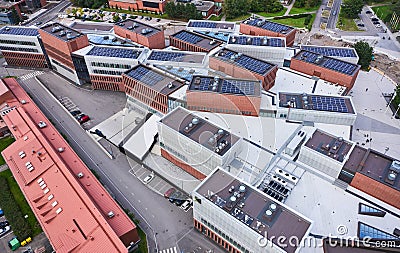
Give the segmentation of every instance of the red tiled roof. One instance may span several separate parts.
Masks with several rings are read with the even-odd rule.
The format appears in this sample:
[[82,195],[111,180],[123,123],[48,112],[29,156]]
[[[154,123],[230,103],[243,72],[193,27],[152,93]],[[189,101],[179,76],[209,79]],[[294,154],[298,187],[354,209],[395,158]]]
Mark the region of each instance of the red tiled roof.
[[[128,252],[119,237],[135,230],[136,226],[112,198],[77,155],[14,79],[4,79],[0,85],[6,84],[15,97],[14,102],[25,100],[27,103],[18,103],[17,108],[2,117],[17,140],[2,153],[29,203],[56,251],[61,252],[101,252],[105,249],[109,252]],[[48,125],[40,129],[37,125],[40,120]],[[106,217],[109,210],[116,215],[112,218]],[[79,180],[76,175],[81,171],[85,176]],[[57,151],[60,147],[65,149],[62,153]],[[134,235],[133,242],[135,243],[139,238]],[[24,154],[22,159],[20,154],[22,150]]]

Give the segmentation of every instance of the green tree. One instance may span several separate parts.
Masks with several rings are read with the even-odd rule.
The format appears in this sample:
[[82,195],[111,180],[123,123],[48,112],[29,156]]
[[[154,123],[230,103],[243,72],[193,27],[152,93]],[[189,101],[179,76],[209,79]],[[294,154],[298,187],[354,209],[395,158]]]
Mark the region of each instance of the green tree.
[[284,7],[282,5],[279,1],[280,0],[266,0],[264,7],[264,11],[268,13],[275,13],[280,11],[283,10]]
[[113,21],[116,22],[120,21],[120,16],[119,15],[115,15],[114,17],[113,15]]
[[370,46],[367,42],[360,41],[353,45],[359,57],[359,59],[358,64],[361,65],[362,69],[368,69],[369,66],[372,59],[373,48],[371,47]]
[[12,17],[14,24],[17,24],[21,22],[20,16],[18,14],[15,8],[13,6],[12,9]]
[[128,10],[130,13],[131,11],[131,7],[129,5]]
[[170,1],[166,3],[165,7],[165,11],[169,17],[174,18],[176,17],[176,6],[175,2],[171,1]]
[[247,1],[248,0],[225,0],[222,6],[223,10],[223,12],[226,16],[228,18],[233,18],[246,14],[250,10],[250,6]]
[[345,0],[342,5],[341,10],[341,11],[345,17],[350,18],[357,18],[359,13],[361,13],[361,11],[364,5],[364,1],[362,0]]

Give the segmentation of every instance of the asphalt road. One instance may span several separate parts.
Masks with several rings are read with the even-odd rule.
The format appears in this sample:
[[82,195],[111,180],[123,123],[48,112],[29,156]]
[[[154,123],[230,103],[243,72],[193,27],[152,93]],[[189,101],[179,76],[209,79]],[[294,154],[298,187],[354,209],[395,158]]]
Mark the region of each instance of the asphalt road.
[[[330,15],[327,22],[327,28],[331,29],[335,29],[336,27],[336,23],[338,19],[339,11],[340,13],[340,8],[342,1],[343,0],[334,0],[333,6],[332,6],[331,10]],[[334,14],[335,12],[335,16]]]
[[37,22],[42,22],[43,24],[47,22],[52,20],[58,16],[58,14],[68,7],[70,4],[71,6],[71,2],[67,0],[62,0],[55,6],[50,6],[51,9],[50,9],[46,12],[43,13],[37,17],[36,17],[24,24],[27,26],[31,25]]
[[[21,86],[32,96],[34,100],[47,117],[52,120],[58,130],[66,135],[72,147],[89,168],[94,169],[100,176],[102,183],[106,185],[112,192],[115,197],[124,207],[129,209],[134,213],[136,218],[140,221],[139,225],[147,235],[150,252],[177,247],[178,251],[183,250],[196,250],[196,252],[205,252],[211,248],[214,252],[224,252],[214,244],[199,233],[193,230],[192,211],[185,212],[148,188],[134,176],[128,172],[132,166],[141,166],[137,164],[128,163],[126,157],[121,153],[115,153],[115,159],[111,160],[89,136],[85,132],[81,127],[65,110],[51,94],[32,77],[25,80],[20,79]],[[23,74],[35,72],[24,69],[7,69],[10,75],[19,76]],[[98,106],[101,108],[108,103],[106,95],[101,101],[100,99],[101,104],[91,104],[92,107]],[[51,71],[45,70],[45,75],[54,75]],[[84,100],[88,96],[81,92]],[[6,70],[2,68],[2,75]],[[65,79],[64,82],[68,83]]]

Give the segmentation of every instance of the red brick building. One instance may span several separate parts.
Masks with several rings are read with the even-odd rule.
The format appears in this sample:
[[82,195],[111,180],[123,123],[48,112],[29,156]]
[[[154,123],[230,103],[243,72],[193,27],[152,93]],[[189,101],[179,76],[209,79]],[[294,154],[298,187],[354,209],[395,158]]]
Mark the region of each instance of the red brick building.
[[44,26],[39,30],[40,35],[43,42],[44,47],[49,58],[53,69],[62,75],[75,83],[80,84],[81,82],[79,77],[76,71],[72,57],[72,52],[80,49],[85,47],[89,45],[88,39],[86,35],[58,23],[52,23]]
[[145,46],[151,49],[160,49],[165,48],[165,42],[164,31],[158,28],[136,21],[136,20],[127,19],[114,25],[114,33],[119,36],[129,39],[135,42]]
[[261,86],[260,81],[244,80],[237,79],[202,76],[194,76],[187,90],[186,96],[187,102],[187,108],[191,110],[206,111],[218,113],[236,114],[250,116],[258,116],[261,102]]
[[296,29],[292,27],[285,25],[273,22],[259,18],[254,19],[253,17],[243,21],[240,25],[240,33],[257,36],[283,37],[286,39],[286,46],[292,46],[294,43],[296,33]]
[[0,104],[6,103],[15,107],[2,116],[15,139],[14,143],[1,152],[32,210],[55,251],[76,253],[81,252],[94,253],[105,249],[111,253],[126,253],[140,241],[136,226],[100,183],[61,135],[49,121],[15,79],[8,78],[0,82],[0,91],[8,90],[12,98],[1,96]]
[[13,66],[20,66],[34,68],[43,68],[48,67],[49,64],[39,35],[38,29],[34,28],[27,27],[13,26],[7,26],[0,29],[0,48],[3,55],[8,65]]
[[220,41],[214,40],[200,34],[184,30],[183,30],[169,36],[170,43],[170,47],[171,46],[178,48],[182,50],[198,52],[205,52],[207,53],[214,49],[222,44]]
[[141,102],[144,106],[165,114],[168,112],[169,95],[176,91],[184,85],[183,83],[168,76],[157,70],[140,64],[126,72],[122,75],[123,81],[122,79],[126,94]]
[[358,73],[360,69],[360,65],[350,63],[337,59],[329,57],[324,56],[310,51],[301,50],[291,59],[290,68],[292,69],[309,75],[318,77],[329,82],[343,86],[347,88],[346,92],[349,92],[353,86],[356,80]]
[[159,12],[163,13],[165,10],[165,6],[167,2],[168,1],[162,0],[159,1],[155,0],[149,0],[145,1],[141,0],[109,0],[109,5],[113,7],[117,7],[127,10],[131,9],[132,10],[147,10],[155,12]]
[[278,67],[275,65],[259,59],[240,53],[224,48],[209,57],[209,67],[212,69],[223,72],[230,76],[238,78],[246,79],[259,80],[262,82],[262,87],[267,91],[274,85],[277,71]]

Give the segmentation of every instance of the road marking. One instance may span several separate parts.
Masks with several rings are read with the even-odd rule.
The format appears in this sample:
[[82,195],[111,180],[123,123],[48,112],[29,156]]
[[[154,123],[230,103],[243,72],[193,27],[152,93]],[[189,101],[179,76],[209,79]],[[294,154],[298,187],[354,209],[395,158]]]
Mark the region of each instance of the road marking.
[[23,80],[24,81],[37,76],[44,74],[44,72],[42,71],[34,71],[36,72],[29,73],[19,77],[19,79]]
[[125,188],[128,189],[128,186],[125,185]]
[[175,247],[173,247],[159,251],[161,253],[178,253],[176,245]]
[[132,193],[130,194],[133,196],[136,194]]

